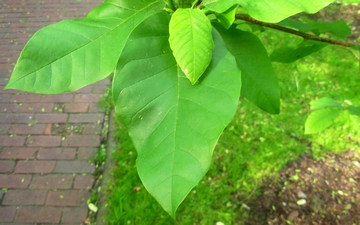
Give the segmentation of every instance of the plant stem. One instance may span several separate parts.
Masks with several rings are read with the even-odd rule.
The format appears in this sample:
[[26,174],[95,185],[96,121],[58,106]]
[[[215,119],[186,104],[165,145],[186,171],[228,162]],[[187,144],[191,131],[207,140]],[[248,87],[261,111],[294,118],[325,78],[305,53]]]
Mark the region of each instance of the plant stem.
[[167,3],[170,8],[175,12],[176,10],[176,8],[174,4],[173,0],[168,0]]
[[305,33],[295,30],[270,23],[259,21],[247,16],[241,15],[236,15],[236,19],[242,20],[258,25],[266,27],[277,30],[295,35],[302,37],[306,40],[313,40],[321,42],[348,47],[351,47],[359,45],[360,43],[339,41],[327,38],[320,37],[306,33]]

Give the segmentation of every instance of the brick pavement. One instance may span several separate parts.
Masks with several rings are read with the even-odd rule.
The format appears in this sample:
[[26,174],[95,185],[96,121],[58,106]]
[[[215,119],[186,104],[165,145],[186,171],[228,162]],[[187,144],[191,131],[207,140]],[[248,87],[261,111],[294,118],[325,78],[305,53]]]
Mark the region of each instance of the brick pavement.
[[94,157],[101,141],[100,136],[104,120],[105,114],[97,105],[100,96],[107,90],[109,83],[107,79],[73,93],[68,93],[60,95],[40,95],[9,90],[3,90],[21,50],[32,34],[43,26],[68,18],[82,17],[92,8],[102,2],[102,0],[0,0],[0,224],[82,224],[88,215],[87,203],[94,180],[93,173],[95,169],[90,160]]

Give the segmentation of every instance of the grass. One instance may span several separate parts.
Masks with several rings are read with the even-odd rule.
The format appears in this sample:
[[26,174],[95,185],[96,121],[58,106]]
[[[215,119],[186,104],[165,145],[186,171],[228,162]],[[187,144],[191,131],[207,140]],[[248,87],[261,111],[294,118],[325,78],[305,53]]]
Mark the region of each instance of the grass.
[[[108,201],[107,206],[109,213],[107,220],[108,224],[132,224],[136,225],[169,224],[183,225],[196,224],[215,224],[219,222],[226,224],[245,224],[247,212],[246,205],[253,196],[260,193],[259,189],[263,178],[277,179],[277,172],[304,154],[310,154],[319,159],[328,152],[340,152],[355,148],[359,149],[360,135],[358,128],[360,124],[360,119],[344,113],[330,128],[316,135],[304,135],[304,124],[310,109],[309,101],[323,97],[330,97],[341,102],[348,100],[354,104],[360,106],[358,86],[360,82],[359,71],[359,65],[354,55],[346,49],[341,47],[328,46],[321,51],[292,64],[273,63],[280,81],[281,95],[281,113],[277,115],[270,115],[257,108],[246,100],[241,100],[236,115],[231,123],[224,131],[214,152],[213,163],[208,173],[192,191],[179,208],[175,222],[163,211],[156,201],[147,193],[138,177],[135,164],[136,153],[125,130],[119,122],[117,133],[120,143],[118,149],[114,149],[112,156],[117,165],[112,171],[113,180],[109,184],[107,188]],[[263,42],[270,52],[280,45],[295,45],[302,40],[290,35],[268,30],[260,35]]]

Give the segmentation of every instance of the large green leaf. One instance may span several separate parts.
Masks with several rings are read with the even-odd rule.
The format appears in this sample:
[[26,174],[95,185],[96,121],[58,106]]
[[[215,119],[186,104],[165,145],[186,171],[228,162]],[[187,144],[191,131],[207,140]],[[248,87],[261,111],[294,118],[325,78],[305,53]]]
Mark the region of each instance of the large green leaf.
[[280,109],[280,91],[276,75],[263,44],[261,42],[255,35],[249,32],[242,31],[233,27],[227,30],[218,24],[214,24],[214,27],[219,31],[223,38],[228,49],[235,57],[238,65],[242,72],[242,90],[241,94],[264,111],[274,114],[279,113]]
[[242,6],[250,15],[252,17],[258,20],[274,23],[278,22],[288,17],[296,14],[302,12],[311,13],[315,13],[321,9],[325,7],[335,0],[237,0],[238,4]]
[[15,67],[12,75],[6,88],[16,89],[30,92],[51,94],[77,90],[87,85],[102,79],[109,75],[114,69],[128,37],[133,29],[146,18],[161,10],[164,4],[161,0],[135,0],[130,2],[125,0],[108,0],[89,14],[87,18],[75,20],[67,20],[46,27],[37,32],[29,41],[24,48]]
[[337,117],[341,111],[340,109],[334,108],[323,108],[325,109],[321,109],[311,112],[311,113],[308,117],[305,123],[305,134],[311,134],[319,132],[325,129],[331,125]]
[[147,189],[170,215],[174,216],[177,208],[189,192],[203,177],[209,168],[214,147],[221,133],[234,116],[238,102],[241,84],[240,72],[233,57],[226,49],[221,38],[217,32],[213,33],[215,45],[212,62],[202,77],[198,85],[192,85],[178,66],[172,54],[168,41],[168,32],[167,15],[162,13],[150,18],[134,30],[121,56],[113,81],[113,94],[116,112],[128,129],[138,154],[137,167],[140,178]]
[[214,48],[214,44],[212,36],[212,27],[210,21],[200,9],[184,8],[186,9],[178,8],[172,16],[170,21],[169,30],[170,35],[169,42],[175,58],[180,67],[192,84],[195,84],[204,72],[211,62],[212,52]]

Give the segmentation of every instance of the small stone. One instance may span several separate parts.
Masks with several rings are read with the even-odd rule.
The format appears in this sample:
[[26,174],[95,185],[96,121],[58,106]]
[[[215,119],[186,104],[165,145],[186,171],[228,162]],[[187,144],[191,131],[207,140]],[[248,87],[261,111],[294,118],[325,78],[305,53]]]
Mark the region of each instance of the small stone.
[[297,211],[293,211],[288,215],[287,220],[292,221],[294,221],[297,217],[298,219],[299,213],[298,211]]
[[305,205],[306,204],[306,200],[305,199],[301,199],[297,201],[297,205],[302,206],[300,205]]
[[300,191],[297,193],[297,196],[298,198],[307,199],[307,196],[304,192]]

